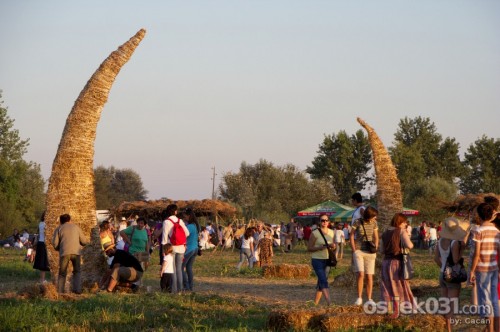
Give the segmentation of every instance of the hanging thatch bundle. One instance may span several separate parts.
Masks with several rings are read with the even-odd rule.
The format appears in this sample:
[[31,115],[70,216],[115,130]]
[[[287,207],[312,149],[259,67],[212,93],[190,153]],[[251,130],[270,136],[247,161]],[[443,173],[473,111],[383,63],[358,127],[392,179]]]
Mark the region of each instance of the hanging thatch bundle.
[[367,132],[372,151],[376,177],[377,191],[377,204],[379,212],[378,217],[378,221],[383,231],[388,226],[395,213],[403,211],[402,195],[400,182],[397,176],[397,173],[389,154],[384,145],[374,130],[365,122],[361,118],[356,119]]
[[500,195],[492,193],[482,193],[478,194],[459,195],[454,201],[450,202],[443,202],[442,205],[443,209],[444,209],[451,213],[458,214],[466,215],[470,212],[481,203],[483,203],[486,196],[493,196],[500,200]]
[[101,253],[98,232],[90,232],[96,226],[96,203],[94,193],[94,180],[93,167],[94,145],[97,125],[103,108],[113,83],[122,66],[128,61],[145,35],[145,30],[142,29],[133,37],[109,55],[91,77],[75,102],[67,120],[52,168],[52,172],[49,181],[46,200],[47,204],[46,217],[46,239],[52,278],[55,280],[58,274],[59,263],[58,256],[51,243],[54,230],[59,224],[59,215],[66,213],[70,214],[74,223],[80,226],[84,233],[90,237],[92,245],[85,248],[82,254],[82,281],[87,284],[97,281],[101,276],[96,266],[105,260],[99,260]]
[[127,218],[131,216],[137,216],[148,218],[146,219],[160,220],[162,211],[170,204],[176,204],[180,210],[190,207],[197,216],[211,216],[215,213],[223,218],[231,218],[236,215],[237,209],[229,203],[218,200],[211,200],[207,199],[201,200],[180,200],[176,201],[165,199],[167,200],[136,201],[130,202],[123,202],[117,207],[111,209],[111,214],[117,217],[123,217]]
[[312,271],[310,266],[306,264],[279,264],[275,265],[267,266],[263,267],[263,274],[264,278],[278,277],[282,278],[305,279],[310,277]]

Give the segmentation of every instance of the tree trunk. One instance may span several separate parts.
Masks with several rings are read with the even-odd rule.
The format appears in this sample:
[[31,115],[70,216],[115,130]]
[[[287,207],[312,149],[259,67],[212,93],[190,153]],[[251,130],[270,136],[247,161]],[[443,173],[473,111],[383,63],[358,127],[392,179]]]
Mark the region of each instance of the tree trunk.
[[46,240],[52,278],[55,283],[59,268],[59,256],[53,247],[52,242],[53,232],[59,224],[59,215],[66,213],[71,214],[72,222],[78,225],[86,235],[90,237],[91,244],[84,248],[82,255],[82,283],[87,286],[92,284],[100,278],[102,272],[105,268],[105,261],[101,251],[97,225],[93,167],[94,147],[97,125],[104,105],[107,101],[110,90],[115,79],[123,65],[128,61],[145,35],[146,30],[143,29],[107,57],[91,77],[75,102],[67,120],[52,168],[52,172],[49,180],[46,203]]

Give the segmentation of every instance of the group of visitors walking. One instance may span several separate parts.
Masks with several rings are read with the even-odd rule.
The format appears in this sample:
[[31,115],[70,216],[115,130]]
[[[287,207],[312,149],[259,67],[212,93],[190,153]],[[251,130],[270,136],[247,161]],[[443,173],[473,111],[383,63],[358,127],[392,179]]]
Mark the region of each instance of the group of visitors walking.
[[[499,281],[498,263],[500,254],[500,217],[497,211],[500,202],[495,197],[487,196],[484,203],[479,204],[473,211],[473,223],[450,216],[442,223],[440,231],[430,237],[433,242],[428,246],[433,248],[434,260],[440,269],[439,283],[441,290],[441,297],[448,299],[451,304],[458,302],[463,282],[468,282],[473,288],[472,304],[477,305],[478,313],[488,322],[487,331],[499,331]],[[372,297],[376,257],[378,253],[383,255],[380,272],[380,300],[384,301],[390,315],[395,318],[401,314],[401,308],[410,308],[409,314],[416,312],[417,304],[410,287],[409,281],[413,272],[407,255],[414,245],[408,231],[409,219],[402,213],[395,213],[388,228],[380,235],[377,222],[378,210],[369,206],[361,208],[360,217],[352,219],[349,240],[352,250],[352,269],[356,275],[356,298],[355,305],[376,305]],[[339,246],[335,237],[337,233],[329,227],[330,221],[328,215],[324,214],[319,217],[319,226],[311,235],[308,244],[308,251],[312,253],[312,266],[317,276],[316,293],[314,302],[317,306],[323,296],[328,306],[332,302],[329,293],[328,275],[331,268],[329,250]],[[471,245],[468,274],[463,267],[463,254],[470,237]],[[454,308],[450,307],[449,312],[445,314],[447,329],[451,331]],[[362,298],[366,280],[366,301]]]

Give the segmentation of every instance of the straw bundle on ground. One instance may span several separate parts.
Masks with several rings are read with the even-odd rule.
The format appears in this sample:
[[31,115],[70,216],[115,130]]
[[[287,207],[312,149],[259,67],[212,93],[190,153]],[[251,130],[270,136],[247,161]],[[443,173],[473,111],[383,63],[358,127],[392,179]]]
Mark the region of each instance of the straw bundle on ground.
[[376,177],[377,191],[377,206],[379,211],[378,218],[379,226],[383,232],[386,229],[395,213],[403,211],[402,195],[400,182],[397,176],[397,173],[389,154],[384,145],[374,130],[365,122],[361,118],[356,119],[367,132],[372,152]]
[[311,275],[311,271],[312,271],[310,266],[306,264],[299,264],[295,265],[287,264],[280,264],[276,265],[267,266],[263,267],[263,276],[266,278],[276,277],[285,278],[303,279],[307,278]]
[[58,299],[59,295],[55,286],[51,283],[35,283],[25,287],[19,291],[19,295],[24,298],[30,299],[41,298],[56,300]]
[[[128,61],[145,35],[145,30],[142,29],[133,37],[109,55],[91,77],[75,102],[67,120],[52,168],[52,172],[49,180],[46,201],[46,240],[52,277],[54,281],[58,274],[59,261],[58,256],[52,245],[52,236],[55,229],[59,224],[58,217],[66,212],[72,216],[72,222],[79,225],[85,234],[90,237],[93,243],[98,243],[99,237],[90,232],[96,225],[96,204],[94,192],[94,178],[93,169],[94,145],[97,125],[103,108],[108,98],[109,92],[115,79],[123,65]],[[87,282],[97,281],[101,276],[94,272],[100,253],[93,245],[83,250],[82,281]]]

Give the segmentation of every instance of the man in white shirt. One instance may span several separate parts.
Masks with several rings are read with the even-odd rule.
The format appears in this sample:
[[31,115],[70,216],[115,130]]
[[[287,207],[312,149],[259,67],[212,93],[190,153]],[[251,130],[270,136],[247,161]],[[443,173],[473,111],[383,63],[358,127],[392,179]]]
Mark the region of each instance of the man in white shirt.
[[351,202],[355,207],[356,208],[352,216],[351,225],[352,226],[355,220],[362,218],[365,208],[363,204],[362,198],[361,194],[358,192],[354,194],[353,194],[351,198]]

